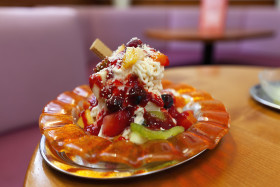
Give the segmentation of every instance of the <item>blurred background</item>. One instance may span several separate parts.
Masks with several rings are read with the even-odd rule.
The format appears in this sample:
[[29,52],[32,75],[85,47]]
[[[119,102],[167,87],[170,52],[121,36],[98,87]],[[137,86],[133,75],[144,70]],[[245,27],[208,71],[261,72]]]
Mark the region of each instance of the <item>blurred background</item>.
[[[2,0],[0,3],[1,6],[27,6],[48,5],[63,5],[67,4],[76,5],[113,5],[117,0],[116,1],[112,0],[56,0],[58,1],[52,0],[25,0],[24,2],[19,0]],[[198,5],[200,4],[200,0],[120,0],[129,2],[129,4],[133,6],[142,5],[188,5],[186,6],[193,5]],[[262,5],[268,5],[273,6],[277,4],[277,0],[231,0],[229,1],[230,5]]]
[[[1,152],[0,163],[3,168],[0,172],[0,186],[21,186],[23,182],[28,163],[35,148],[41,137],[38,126],[39,115],[46,104],[64,91],[71,90],[82,84],[88,84],[88,77],[99,60],[88,48],[95,39],[99,38],[114,51],[117,46],[128,41],[133,37],[137,37],[169,56],[170,62],[170,68],[178,66],[201,66],[206,43],[202,40],[193,41],[189,40],[165,40],[146,36],[146,30],[160,28],[169,30],[181,28],[198,31],[203,13],[201,6],[204,0],[110,0],[14,0],[0,0],[0,71],[1,99],[0,148]],[[214,41],[213,59],[213,65],[230,65],[276,67],[280,67],[280,0],[221,0],[227,5],[223,9],[223,30],[228,31],[234,30],[238,32],[250,30],[262,30],[273,33],[265,37],[251,37],[247,39],[233,39],[225,41]]]

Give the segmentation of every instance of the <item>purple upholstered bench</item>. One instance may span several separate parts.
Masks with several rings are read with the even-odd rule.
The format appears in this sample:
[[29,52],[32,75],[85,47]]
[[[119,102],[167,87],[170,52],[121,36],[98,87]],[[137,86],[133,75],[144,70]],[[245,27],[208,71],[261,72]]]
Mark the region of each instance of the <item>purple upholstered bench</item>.
[[279,20],[280,14],[280,10],[275,8],[253,8],[245,10],[247,11],[244,17],[243,24],[245,28],[250,29],[272,29],[275,33],[274,37],[270,38],[258,39],[250,40],[242,42],[238,45],[238,49],[228,51],[224,53],[219,53],[217,58],[218,58],[220,62],[225,63],[243,64],[264,66],[279,67],[280,65],[280,18]]
[[0,128],[0,151],[1,149],[0,162],[1,167],[0,174],[0,186],[22,186],[26,170],[33,151],[41,136],[39,130],[37,121],[44,105],[50,100],[55,98],[61,92],[74,89],[76,86],[87,83],[86,68],[86,58],[82,43],[79,23],[77,19],[76,12],[71,9],[63,8],[0,8],[0,52],[1,64],[0,73],[1,90],[0,94],[1,102],[0,108],[1,110],[0,117],[1,121]]

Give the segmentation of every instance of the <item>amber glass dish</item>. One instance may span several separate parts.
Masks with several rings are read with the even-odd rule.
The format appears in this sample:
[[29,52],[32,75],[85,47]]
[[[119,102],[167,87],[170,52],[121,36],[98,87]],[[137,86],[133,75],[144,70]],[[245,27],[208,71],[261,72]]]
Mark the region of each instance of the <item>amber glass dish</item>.
[[89,107],[88,98],[93,94],[89,87],[85,85],[77,87],[72,91],[68,91],[61,94],[54,100],[51,101],[45,106],[41,115],[39,124],[41,133],[45,136],[46,144],[51,145],[48,147],[59,153],[61,153],[68,158],[77,163],[77,160],[80,160],[79,164],[90,167],[96,163],[106,163],[103,167],[116,167],[114,164],[134,169],[149,165],[156,163],[172,162],[174,161],[181,162],[190,158],[207,149],[213,149],[228,131],[229,127],[229,115],[222,102],[213,99],[211,95],[204,91],[198,90],[186,84],[175,84],[168,81],[162,81],[164,89],[175,89],[180,95],[183,100],[179,105],[183,104],[194,111],[195,116],[197,120],[191,127],[184,132],[166,140],[150,140],[143,144],[138,145],[126,140],[116,141],[110,141],[104,138],[87,134],[76,123],[80,112]]

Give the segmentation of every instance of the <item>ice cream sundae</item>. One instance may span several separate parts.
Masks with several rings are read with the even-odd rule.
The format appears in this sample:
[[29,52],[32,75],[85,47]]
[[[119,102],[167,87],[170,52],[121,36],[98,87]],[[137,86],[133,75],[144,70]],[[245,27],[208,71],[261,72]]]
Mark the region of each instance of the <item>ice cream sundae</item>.
[[179,112],[175,105],[174,101],[176,98],[172,91],[168,90],[163,90],[161,81],[164,75],[164,67],[169,65],[168,57],[145,44],[138,38],[132,38],[126,45],[122,45],[109,57],[107,57],[98,64],[94,70],[94,72],[90,77],[90,87],[94,94],[90,100],[91,107],[84,111],[78,121],[78,125],[84,129],[88,134],[99,136],[110,139],[119,139],[128,140],[138,144],[143,143],[150,139],[166,139],[179,133],[190,127],[196,120],[190,111]]
[[77,87],[73,91],[60,94],[56,99],[49,102],[44,108],[40,118],[40,129],[46,140],[49,150],[53,149],[57,152],[66,154],[66,157],[80,165],[85,165],[90,168],[92,163],[111,163],[129,166],[135,168],[161,162],[186,160],[206,149],[211,149],[215,147],[223,136],[229,131],[229,116],[223,103],[212,98],[210,94],[204,91],[198,90],[189,85],[178,83],[172,83],[163,79],[165,66],[170,64],[167,56],[144,43],[139,38],[132,38],[128,43],[121,45],[111,55],[106,57],[93,69],[93,73],[89,78],[89,86],[85,85]]

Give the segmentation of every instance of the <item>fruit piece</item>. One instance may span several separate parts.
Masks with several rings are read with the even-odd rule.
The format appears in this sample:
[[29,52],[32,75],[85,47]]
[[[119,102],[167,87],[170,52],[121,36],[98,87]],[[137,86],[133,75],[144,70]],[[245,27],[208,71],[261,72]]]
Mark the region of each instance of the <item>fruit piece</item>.
[[145,110],[148,111],[157,111],[161,108],[159,107],[155,104],[149,101],[148,101],[146,105],[145,106]]
[[118,111],[120,112],[113,113],[108,115],[104,117],[103,121],[102,132],[105,136],[107,136],[111,137],[116,136],[123,132],[123,131],[129,124],[130,115],[129,114],[127,111]]
[[178,134],[182,132],[184,132],[184,128],[180,126],[176,126],[168,130],[158,130],[160,131],[151,130],[147,128],[142,125],[136,123],[132,123],[130,124],[132,132],[136,132],[138,133],[145,138],[150,139],[148,140],[159,139],[167,139]]
[[[89,79],[90,89],[92,90],[94,86],[98,87],[99,88],[103,87],[102,77],[98,74],[92,74]],[[100,95],[96,93],[94,92],[93,92],[96,98],[97,97],[99,96]]]
[[116,112],[122,109],[122,104],[124,100],[122,97],[118,96],[112,96],[111,98],[106,101],[106,105],[108,109],[110,112],[111,113]]
[[191,125],[196,123],[197,121],[197,120],[194,115],[194,112],[191,110],[187,110],[181,113],[183,114],[187,117],[188,121],[192,124]]
[[94,121],[90,113],[90,110],[88,109],[86,110],[81,112],[80,117],[77,122],[77,125],[81,127],[81,128],[85,128],[87,126],[94,124]]
[[86,109],[88,110],[85,110],[85,115],[87,122],[87,124],[93,124],[94,122],[94,121],[90,113],[90,110]]
[[162,130],[162,129],[166,130],[171,128],[175,126],[175,124],[172,119],[170,115],[165,111],[152,111],[154,112],[149,111],[144,113],[145,124],[147,127],[148,128],[154,130]]
[[142,144],[146,142],[148,140],[142,136],[137,132],[131,132],[130,135],[129,140],[134,143],[138,144]]
[[141,103],[141,101],[145,99],[147,94],[143,86],[138,84],[134,84],[128,91],[127,93],[127,97],[129,104],[133,105],[133,106],[137,105]]
[[177,125],[183,126],[186,129],[188,129],[192,124],[196,122],[196,120],[193,116],[192,114],[187,111],[183,112],[182,112],[180,116],[177,119]]
[[142,45],[142,41],[140,39],[136,38],[132,38],[126,45],[128,47],[135,47],[135,48]]
[[157,52],[153,57],[152,55],[152,59],[155,61],[160,62],[161,65],[164,66],[168,66],[169,64],[169,60],[167,56],[159,52]]
[[151,116],[159,119],[163,121],[167,119],[166,118],[163,112],[159,111],[148,111],[151,115]]
[[77,122],[77,125],[81,127],[82,128],[84,128],[85,125],[84,124],[82,117],[80,117]]
[[183,108],[185,105],[186,107],[186,105],[188,101],[188,100],[181,96],[175,96],[174,103],[175,107],[178,108]]
[[117,54],[125,50],[125,45],[123,43],[121,46],[120,45],[116,51]]
[[164,108],[166,108],[166,109],[171,107],[172,106],[174,102],[173,101],[173,97],[169,94],[162,94],[161,97],[164,103]]
[[185,128],[186,129],[188,129],[192,124],[196,123],[197,119],[194,116],[193,112],[191,111],[185,111],[181,113],[178,112],[174,106],[172,106],[172,107],[168,109],[169,114],[174,118],[176,119],[178,127],[179,126],[181,126]]
[[126,50],[126,52],[123,58],[123,66],[124,68],[128,68],[135,64],[138,60],[142,60],[143,59],[145,54],[144,54],[143,50],[139,48],[129,47]]
[[153,103],[159,107],[163,107],[164,105],[162,98],[160,96],[153,93],[149,94],[149,101]]

